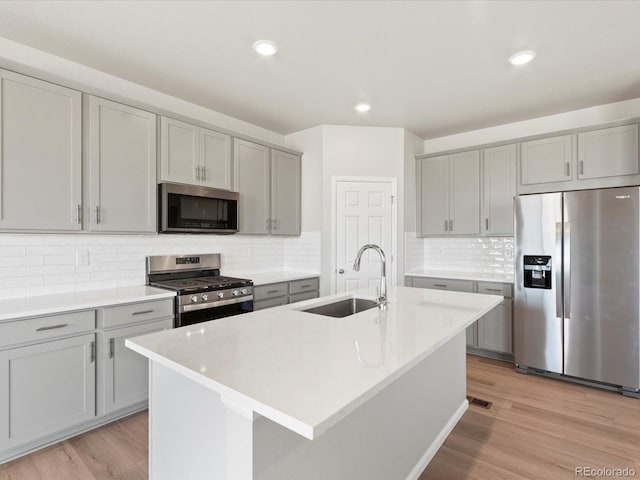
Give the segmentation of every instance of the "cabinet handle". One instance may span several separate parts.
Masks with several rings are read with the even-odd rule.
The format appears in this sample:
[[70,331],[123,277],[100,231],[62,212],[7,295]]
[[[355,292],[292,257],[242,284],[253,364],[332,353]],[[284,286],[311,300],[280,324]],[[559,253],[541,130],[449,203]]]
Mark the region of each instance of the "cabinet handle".
[[311,284],[305,284],[300,286],[302,287],[300,288],[307,288],[311,287]]
[[487,218],[485,219],[485,223],[486,231],[490,230],[489,229],[489,219]]
[[96,354],[96,346],[95,341],[91,341],[90,346],[90,361],[92,364],[95,360]]
[[273,221],[273,230],[277,230],[278,228],[278,221],[279,220],[275,219]]
[[453,221],[451,218],[449,221],[449,231],[452,232],[453,232],[454,228],[453,227]]
[[134,312],[130,315],[140,315],[152,313],[154,310],[152,309],[150,310],[146,310]]
[[67,322],[63,324],[59,324],[57,325],[40,327],[35,330],[39,332],[63,328],[68,326]]
[[201,180],[206,181],[206,176],[207,178],[206,171],[206,167],[202,166],[204,167],[201,167],[202,176]]
[[584,161],[581,160],[579,163],[579,173],[580,175],[584,175]]
[[197,166],[196,165],[194,175],[196,180],[200,180],[200,168]]
[[109,358],[113,358],[114,356],[115,344],[115,340],[114,338],[110,338],[109,341],[109,351],[108,356]]
[[489,288],[485,288],[486,291],[498,292],[502,292],[502,290],[501,289]]
[[448,231],[448,222],[445,218],[444,223],[444,231]]
[[98,206],[96,206],[96,216],[95,218],[96,224],[100,224],[101,221],[100,216],[100,207]]
[[82,208],[81,204],[78,204],[77,207],[77,223],[80,224],[82,223]]
[[565,164],[566,171],[566,175],[569,176],[570,176],[571,172],[570,171],[570,164],[571,163],[567,162]]
[[434,286],[438,287],[442,287],[446,288],[448,286],[445,284],[434,284]]
[[270,231],[272,228],[272,220],[269,218],[268,217],[265,221],[265,226],[266,230]]
[[266,292],[268,293],[266,294],[274,294],[279,292],[279,290],[271,290]]

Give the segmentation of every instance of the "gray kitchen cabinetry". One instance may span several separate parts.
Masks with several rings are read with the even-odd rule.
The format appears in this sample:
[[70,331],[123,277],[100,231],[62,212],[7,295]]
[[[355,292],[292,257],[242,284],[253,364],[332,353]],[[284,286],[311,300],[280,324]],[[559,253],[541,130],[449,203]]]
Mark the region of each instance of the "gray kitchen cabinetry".
[[480,205],[480,157],[478,149],[449,155],[419,159],[417,164],[418,222],[418,232],[420,236],[465,235],[476,235],[480,233],[479,225]]
[[156,115],[151,113],[97,97],[91,96],[89,100],[88,155],[88,211],[85,216],[85,228],[92,231],[127,232],[156,232]]
[[512,144],[489,148],[483,150],[482,167],[482,201],[481,234],[486,235],[504,235],[509,236],[513,235],[513,208],[516,191],[517,144]]
[[407,276],[406,284],[413,287],[473,293],[474,292],[486,294],[500,295],[506,298],[499,305],[479,319],[472,325],[467,327],[466,334],[467,352],[469,353],[505,359],[512,359],[512,285],[507,283],[493,282],[479,282],[467,280],[440,278],[413,277]]
[[81,92],[4,70],[0,71],[0,229],[34,231],[76,231],[82,228],[81,219],[82,197],[81,193],[82,165],[81,137],[82,133]]
[[139,404],[143,407],[148,400],[148,362],[146,358],[125,347],[125,339],[168,329],[173,327],[173,301],[168,299],[107,308],[98,311],[98,340],[100,361],[98,365],[98,414],[106,414]]
[[4,340],[0,353],[0,459],[3,452],[52,435],[91,420],[95,417],[95,363],[96,359],[95,328],[95,311],[87,311],[29,319],[0,324],[0,335]]
[[254,299],[254,310],[259,310],[288,304],[319,297],[319,277],[310,277],[310,278],[286,282],[280,282],[263,285],[255,286],[253,291]]
[[638,148],[638,124],[595,130],[578,133],[578,179],[586,179],[640,174]]
[[534,140],[521,143],[521,185],[541,184],[571,180],[574,168],[574,159],[576,154],[575,135],[562,135]]
[[240,193],[239,212],[239,232],[249,234],[300,235],[300,219],[301,157],[247,141],[234,138],[234,190]]
[[160,164],[159,181],[191,184],[228,190],[232,189],[231,136],[167,117],[161,117]]

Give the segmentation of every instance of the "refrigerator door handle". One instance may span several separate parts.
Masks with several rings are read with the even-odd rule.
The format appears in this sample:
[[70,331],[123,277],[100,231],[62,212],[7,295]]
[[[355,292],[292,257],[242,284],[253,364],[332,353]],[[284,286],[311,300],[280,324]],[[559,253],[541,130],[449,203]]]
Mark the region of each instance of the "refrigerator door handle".
[[555,271],[555,280],[556,302],[556,318],[563,319],[562,306],[562,290],[561,286],[562,274],[561,262],[562,256],[562,222],[556,222],[556,260],[553,262],[552,267]]
[[570,223],[565,221],[564,232],[564,237],[563,248],[564,246],[563,257],[564,283],[563,282],[564,298],[564,319],[570,319],[571,299],[571,259],[570,250],[571,240]]

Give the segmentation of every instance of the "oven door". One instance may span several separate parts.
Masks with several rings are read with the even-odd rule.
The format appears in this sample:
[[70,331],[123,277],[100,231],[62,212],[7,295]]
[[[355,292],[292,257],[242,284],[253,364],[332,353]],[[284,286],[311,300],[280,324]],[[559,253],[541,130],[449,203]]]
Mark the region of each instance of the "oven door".
[[[206,308],[193,308],[189,305],[178,307],[175,317],[175,328],[186,326],[209,321],[240,314],[248,313],[253,311],[253,297],[251,296],[244,300],[235,303],[213,306]],[[202,307],[201,304],[196,307]]]

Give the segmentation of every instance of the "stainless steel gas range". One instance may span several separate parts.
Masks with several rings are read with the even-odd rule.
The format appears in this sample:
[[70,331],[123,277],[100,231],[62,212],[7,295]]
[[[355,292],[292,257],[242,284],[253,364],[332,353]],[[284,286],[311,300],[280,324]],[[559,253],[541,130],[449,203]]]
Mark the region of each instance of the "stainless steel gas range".
[[151,256],[146,259],[147,285],[149,285],[176,291],[174,328],[175,328],[253,311],[253,284],[252,280],[221,276],[220,271],[221,265],[220,254],[197,254],[199,255],[159,256]]

